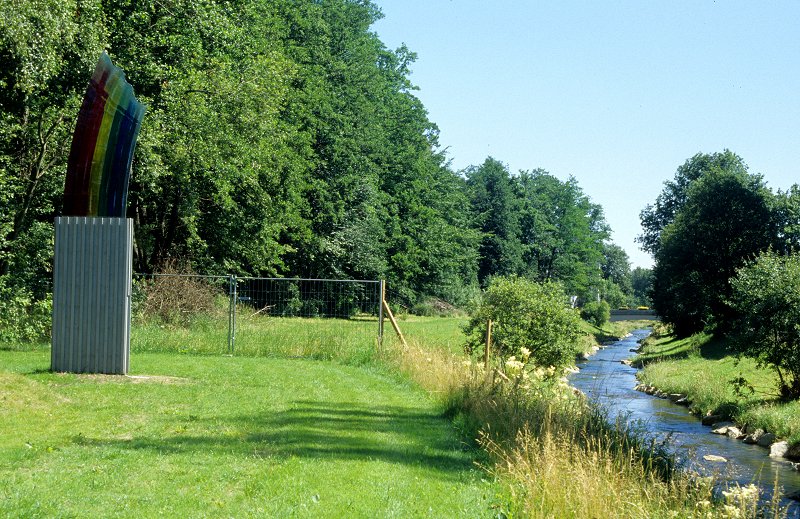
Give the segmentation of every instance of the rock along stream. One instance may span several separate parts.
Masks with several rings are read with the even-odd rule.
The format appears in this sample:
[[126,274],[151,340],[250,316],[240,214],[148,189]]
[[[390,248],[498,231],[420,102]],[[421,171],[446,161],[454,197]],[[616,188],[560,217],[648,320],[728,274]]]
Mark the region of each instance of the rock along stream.
[[[638,370],[620,362],[635,355],[630,350],[638,347],[638,342],[649,334],[649,330],[635,330],[630,336],[605,347],[586,360],[577,362],[580,372],[570,375],[570,383],[608,411],[610,420],[621,414],[630,422],[639,422],[644,431],[658,440],[668,439],[667,445],[684,467],[705,475],[716,474],[723,485],[737,483],[742,486],[752,483],[760,486],[766,498],[772,494],[776,477],[785,494],[800,492],[800,473],[792,469],[790,462],[768,458],[768,449],[711,433],[711,428],[701,424],[697,417],[690,414],[687,408],[633,389],[637,383],[635,375]],[[780,505],[790,507],[789,517],[800,517],[800,503],[784,499]],[[723,456],[728,462],[710,462],[703,459],[705,455]]]

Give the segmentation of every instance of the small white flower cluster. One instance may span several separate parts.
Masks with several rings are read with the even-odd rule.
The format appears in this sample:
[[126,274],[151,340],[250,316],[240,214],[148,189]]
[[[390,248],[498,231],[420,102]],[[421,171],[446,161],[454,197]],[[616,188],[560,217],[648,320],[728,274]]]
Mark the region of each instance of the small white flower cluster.
[[751,484],[743,487],[737,487],[722,492],[725,500],[722,510],[722,516],[726,519],[743,519],[748,516],[747,510],[751,510],[758,499],[759,495],[759,490],[757,486]]
[[484,364],[479,362],[474,363],[470,360],[466,360],[461,363],[467,373],[468,374],[474,377],[482,377],[485,371]]
[[[560,370],[553,366],[544,367],[538,366],[533,366],[528,362],[532,353],[528,348],[522,347],[517,355],[507,358],[503,364],[502,377],[495,380],[501,383],[505,381],[514,384],[517,388],[522,389],[534,396],[545,397],[550,399],[565,400],[573,398],[573,391],[565,375],[572,370]],[[471,375],[481,377],[485,374],[484,363],[465,360],[461,363],[465,371]]]
[[511,379],[515,379],[519,377],[527,378],[527,374],[524,369],[526,364],[521,360],[517,360],[516,356],[510,356],[505,362],[505,374]]

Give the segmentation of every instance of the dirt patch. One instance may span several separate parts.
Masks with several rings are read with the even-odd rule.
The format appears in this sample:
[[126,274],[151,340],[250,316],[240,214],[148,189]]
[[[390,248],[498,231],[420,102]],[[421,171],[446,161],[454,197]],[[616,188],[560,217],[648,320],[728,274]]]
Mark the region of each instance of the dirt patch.
[[[169,384],[184,384],[191,383],[190,379],[179,377],[164,376],[134,375],[95,374],[73,374],[80,379],[89,380],[105,383],[133,383],[137,384],[144,383]],[[74,375],[67,373],[58,373],[61,375]]]

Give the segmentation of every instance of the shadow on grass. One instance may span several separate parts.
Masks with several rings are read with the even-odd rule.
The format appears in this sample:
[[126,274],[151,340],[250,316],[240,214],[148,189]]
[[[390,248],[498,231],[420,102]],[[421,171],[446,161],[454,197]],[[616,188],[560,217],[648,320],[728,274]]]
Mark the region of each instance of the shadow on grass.
[[729,343],[724,339],[714,337],[704,343],[700,346],[700,354],[704,359],[711,360],[719,360],[734,354],[731,350]]
[[713,337],[706,339],[702,339],[695,337],[688,339],[689,340],[673,338],[660,344],[659,351],[640,355],[634,362],[634,367],[642,367],[652,362],[682,360],[697,355],[707,360],[720,360],[733,354],[727,341],[723,338]]
[[473,456],[475,452],[460,445],[441,416],[433,413],[420,413],[413,409],[394,406],[369,406],[300,400],[293,403],[290,409],[270,414],[247,416],[186,417],[171,425],[177,431],[185,428],[186,432],[175,432],[173,436],[155,437],[135,437],[128,440],[111,440],[93,439],[82,436],[74,438],[75,444],[136,450],[142,449],[155,451],[160,454],[232,453],[250,457],[283,459],[294,457],[347,460],[373,460],[424,467],[441,472],[444,477],[457,477],[458,472],[474,470]]
[[19,352],[27,352],[44,351],[49,350],[51,344],[47,343],[35,342],[31,343],[27,342],[22,343],[8,342],[0,342],[0,351]]

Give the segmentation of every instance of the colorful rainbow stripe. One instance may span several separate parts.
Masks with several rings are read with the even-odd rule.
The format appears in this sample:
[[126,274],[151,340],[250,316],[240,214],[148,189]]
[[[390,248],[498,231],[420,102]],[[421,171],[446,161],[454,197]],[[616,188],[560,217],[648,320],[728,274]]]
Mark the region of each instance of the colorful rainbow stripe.
[[146,107],[136,100],[131,85],[126,81],[124,72],[113,64],[107,54],[103,52],[92,76],[78,116],[67,166],[63,216],[100,216],[125,217],[128,186],[134,149]]

